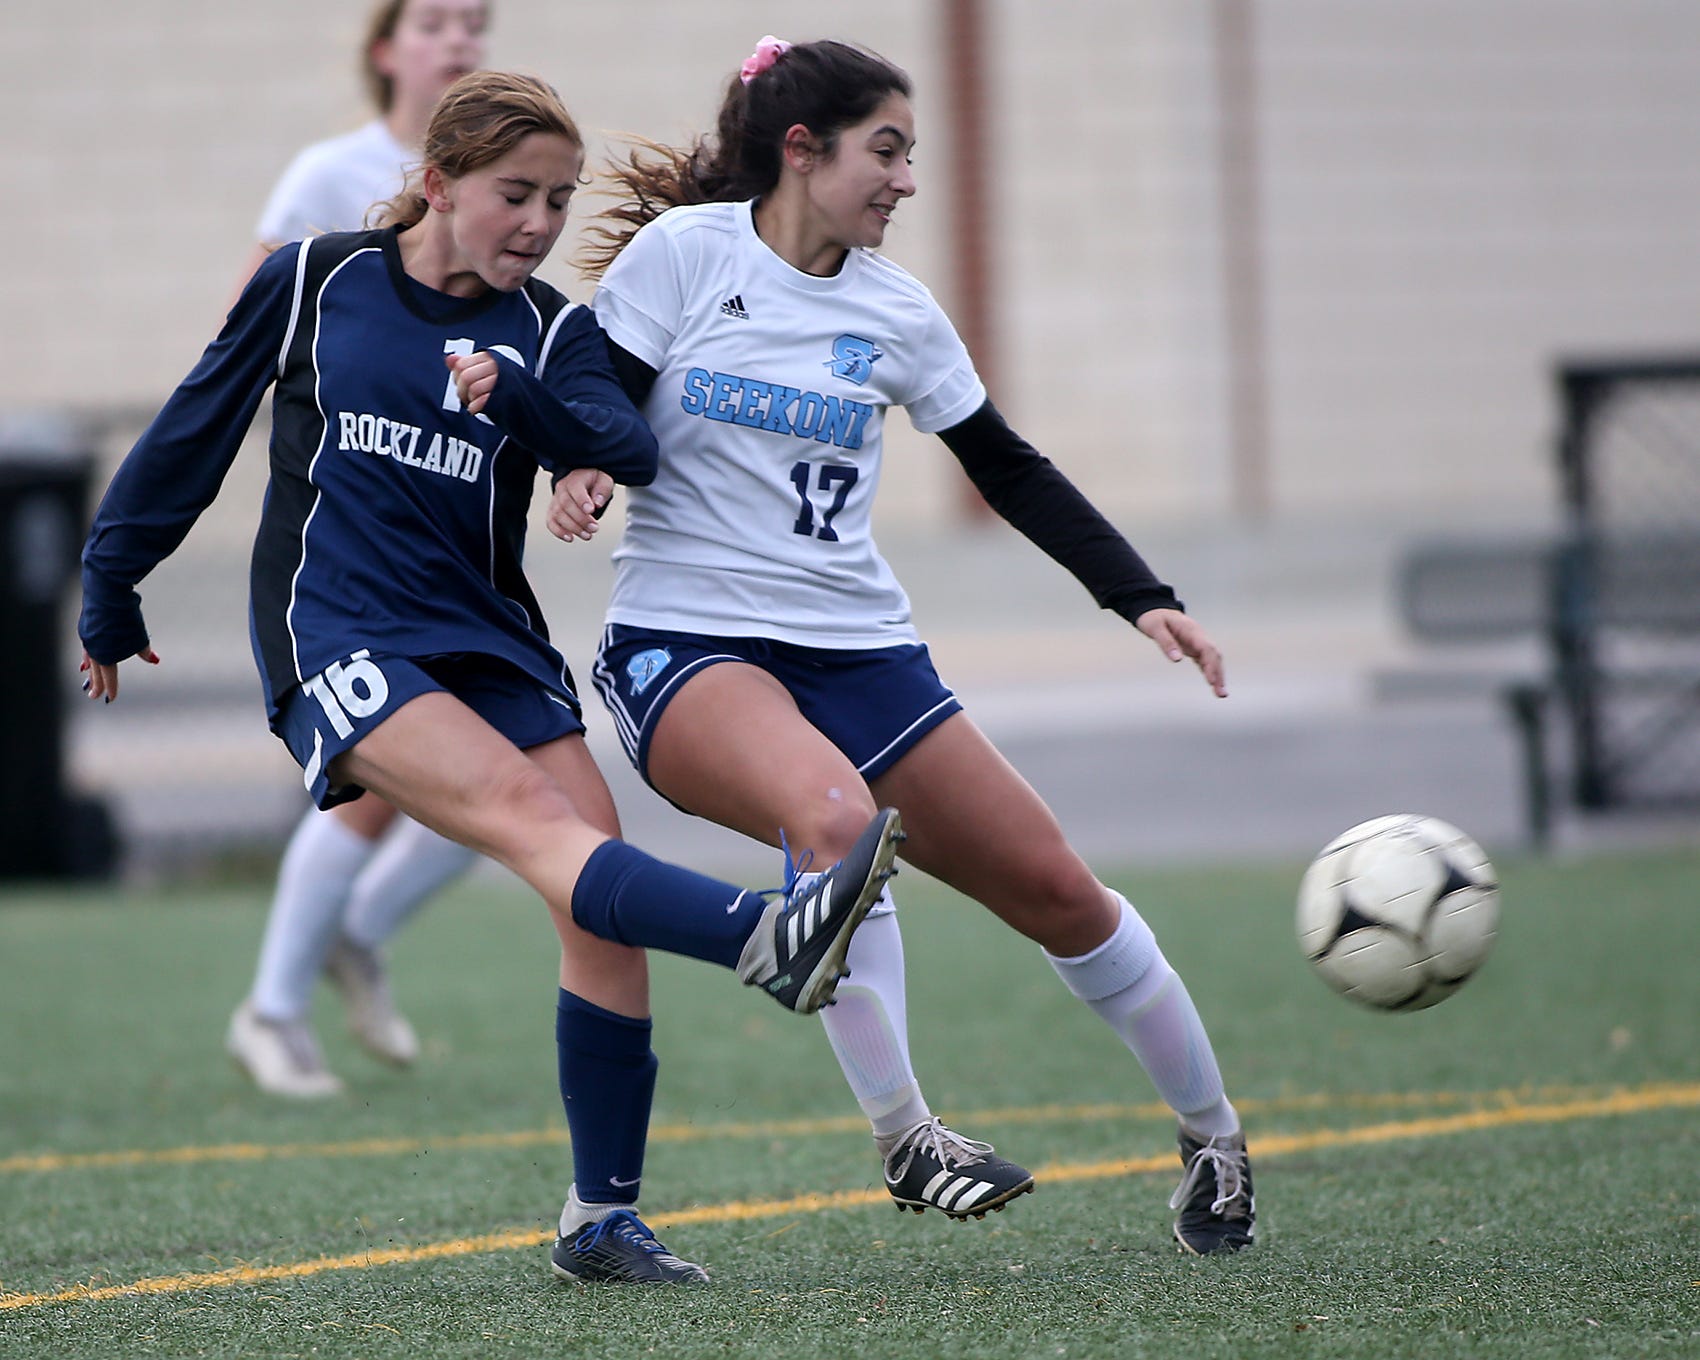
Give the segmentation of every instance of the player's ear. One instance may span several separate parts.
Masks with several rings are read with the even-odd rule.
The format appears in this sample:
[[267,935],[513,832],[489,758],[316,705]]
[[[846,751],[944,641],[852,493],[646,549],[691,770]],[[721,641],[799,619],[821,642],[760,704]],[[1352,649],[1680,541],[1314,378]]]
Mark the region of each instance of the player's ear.
[[421,187],[427,203],[431,211],[446,212],[453,208],[453,200],[450,191],[453,181],[440,167],[427,165],[423,170]]
[[394,66],[391,59],[394,44],[392,38],[382,37],[373,41],[367,52],[368,65],[371,69],[387,79],[393,79],[395,74]]
[[799,123],[787,128],[782,145],[783,161],[791,168],[801,173],[808,173],[820,158],[820,149],[817,140],[806,126]]

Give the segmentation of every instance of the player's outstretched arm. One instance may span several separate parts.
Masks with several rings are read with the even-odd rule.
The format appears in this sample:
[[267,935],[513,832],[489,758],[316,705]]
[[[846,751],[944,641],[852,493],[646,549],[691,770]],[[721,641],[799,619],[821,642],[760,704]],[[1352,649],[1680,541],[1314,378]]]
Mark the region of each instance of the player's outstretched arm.
[[89,697],[111,701],[118,689],[116,666],[133,655],[156,665],[135,586],[177,548],[199,516],[214,500],[273,378],[293,310],[296,250],[270,256],[233,308],[221,332],[123,460],[101,500],[81,556],[82,608],[76,628],[84,649]]
[[939,434],[988,503],[999,514],[1084,584],[1101,607],[1113,610],[1151,638],[1172,662],[1191,657],[1217,696],[1226,697],[1222,655],[1203,628],[1183,611],[1171,587],[1160,581],[1123,536],[1050,461],[1015,433],[988,399],[972,416]]

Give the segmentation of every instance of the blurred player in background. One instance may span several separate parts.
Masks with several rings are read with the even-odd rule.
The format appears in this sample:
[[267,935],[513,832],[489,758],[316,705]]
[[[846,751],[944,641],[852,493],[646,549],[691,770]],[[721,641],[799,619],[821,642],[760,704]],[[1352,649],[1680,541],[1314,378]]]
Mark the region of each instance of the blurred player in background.
[[[393,1004],[382,947],[423,902],[470,867],[477,855],[405,817],[374,794],[325,812],[309,809],[294,833],[282,859],[251,988],[226,1030],[226,1050],[262,1090],[305,1099],[335,1095],[344,1084],[328,1067],[309,1019],[312,995],[321,973],[328,975],[343,999],[351,1032],[364,1049],[388,1065],[405,1068],[416,1060],[420,1046],[414,1028]],[[258,241],[240,276],[243,285],[276,246],[321,233],[360,229],[374,207],[398,194],[419,154],[431,113],[449,85],[483,65],[490,6],[482,0],[386,0],[371,13],[361,51],[362,76],[378,116],[352,132],[310,145],[297,154],[273,189],[258,224]]]
[[83,555],[82,643],[91,699],[117,698],[120,662],[133,656],[156,665],[135,585],[175,548],[215,496],[268,388],[275,384],[268,486],[251,564],[250,632],[272,729],[289,747],[318,806],[330,807],[371,789],[427,825],[506,864],[544,898],[561,945],[555,1028],[560,1092],[570,1125],[574,1176],[550,1259],[555,1273],[572,1279],[697,1282],[707,1273],[666,1251],[635,1213],[657,1065],[651,1045],[646,947],[721,964],[794,1011],[813,1012],[832,998],[850,938],[891,872],[898,814],[881,810],[826,876],[788,875],[783,893],[755,893],[658,861],[618,839],[618,814],[587,745],[571,673],[550,643],[520,560],[536,471],[596,467],[623,484],[650,480],[657,464],[654,437],[619,385],[595,317],[532,276],[558,238],[583,167],[583,138],[553,89],[534,78],[486,72],[462,78],[441,99],[428,131],[420,178],[386,208],[381,229],[318,236],[268,255],[197,365],[125,458],[100,504]]
[[[918,430],[939,434],[991,506],[1175,661],[1191,657],[1216,695],[1226,695],[1220,652],[1116,529],[993,407],[956,332],[922,284],[876,253],[893,213],[917,188],[909,163],[916,135],[907,75],[871,53],[836,41],[792,45],[767,37],[728,86],[714,134],[686,152],[653,146],[614,168],[625,193],[588,264],[604,273],[594,302],[618,372],[654,427],[661,449],[657,479],[631,492],[595,681],[642,776],[676,805],[766,842],[784,833],[831,855],[847,850],[876,805],[895,805],[906,822],[905,858],[983,904],[1042,948],[1069,989],[1115,1031],[1179,1117],[1184,1180],[1172,1199],[1177,1241],[1194,1254],[1237,1250],[1253,1242],[1254,1204],[1245,1139],[1196,1008],[1142,917],[1081,860],[1038,795],[992,746],[939,679],[911,623],[908,599],[873,544],[870,523],[886,408],[901,404]],[[974,1182],[990,1149],[944,1130],[926,1109],[907,1054],[901,942],[894,915],[874,915],[851,947],[851,977],[824,1021],[872,1123],[898,1203],[946,1208]],[[610,483],[574,473],[559,483],[548,522],[558,537],[584,536]]]
[[377,116],[356,130],[309,145],[297,153],[271,191],[258,222],[255,245],[238,282],[240,288],[274,248],[316,233],[360,229],[374,207],[396,195],[419,156],[425,132],[439,97],[457,78],[483,67],[490,8],[486,0],[384,0],[371,11],[359,55],[362,80]]

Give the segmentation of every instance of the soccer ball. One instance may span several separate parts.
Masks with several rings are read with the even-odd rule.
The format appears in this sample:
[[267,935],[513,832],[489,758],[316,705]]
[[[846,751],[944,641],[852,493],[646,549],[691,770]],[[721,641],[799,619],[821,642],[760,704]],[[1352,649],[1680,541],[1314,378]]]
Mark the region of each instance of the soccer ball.
[[1486,960],[1496,938],[1500,898],[1495,872],[1480,846],[1456,828],[1430,816],[1401,814],[1370,819],[1341,834],[1321,851],[1301,879],[1297,903],[1297,932],[1305,955],[1326,983],[1347,997],[1369,1007],[1391,1011],[1419,1010],[1436,1004],[1462,986]]

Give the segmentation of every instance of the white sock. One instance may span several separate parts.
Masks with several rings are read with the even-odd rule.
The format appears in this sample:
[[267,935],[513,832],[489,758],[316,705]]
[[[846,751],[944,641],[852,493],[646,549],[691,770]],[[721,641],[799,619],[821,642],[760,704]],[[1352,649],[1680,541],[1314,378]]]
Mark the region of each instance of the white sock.
[[311,809],[294,832],[280,864],[250,998],[256,1013],[271,1020],[296,1020],[305,1016],[326,955],[334,943],[354,879],[373,853],[375,843],[353,831],[331,814]]
[[575,1236],[588,1226],[605,1218],[622,1209],[635,1212],[635,1202],[630,1204],[587,1204],[578,1198],[575,1184],[569,1189],[569,1196],[563,1208],[559,1222],[559,1234],[564,1237]]
[[908,1047],[903,945],[896,912],[887,888],[852,938],[846,961],[852,975],[837,986],[834,1003],[819,1012],[832,1048],[860,1107],[867,1116],[883,1153],[899,1133],[932,1116],[915,1077]]
[[1164,1101],[1172,1107],[1188,1129],[1204,1138],[1230,1135],[1240,1130],[1238,1115],[1227,1100],[1212,1046],[1184,983],[1166,961],[1150,929],[1129,903],[1117,894],[1123,917],[1110,938],[1089,953],[1072,959],[1045,955],[1069,989],[1110,1026],[1140,1061]]
[[400,815],[353,883],[342,922],[343,933],[363,948],[375,949],[383,945],[433,895],[466,871],[477,858],[476,852],[442,836],[410,818]]

